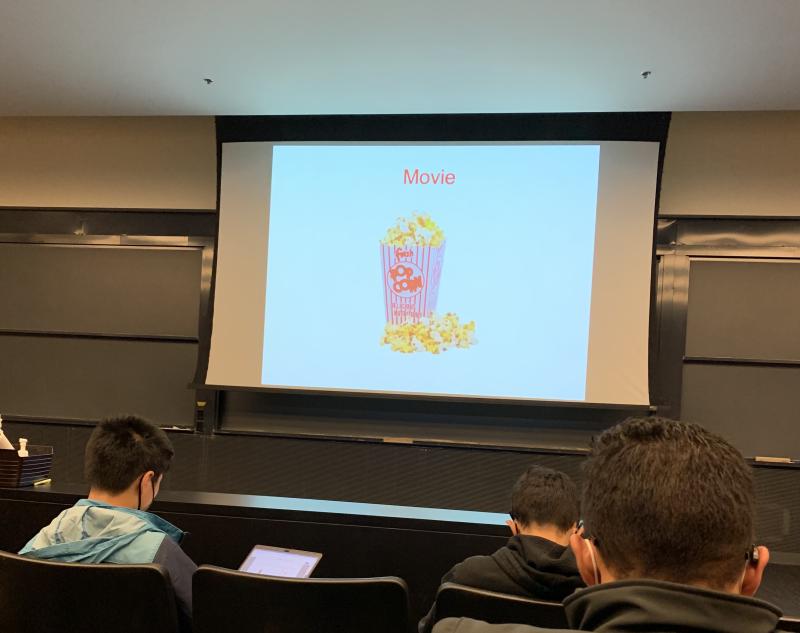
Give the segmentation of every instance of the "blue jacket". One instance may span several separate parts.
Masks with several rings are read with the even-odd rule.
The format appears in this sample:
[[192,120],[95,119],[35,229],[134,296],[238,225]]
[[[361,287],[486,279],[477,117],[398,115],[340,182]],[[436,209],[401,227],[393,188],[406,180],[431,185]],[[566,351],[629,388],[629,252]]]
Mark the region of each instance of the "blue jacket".
[[153,513],[115,506],[83,498],[72,507],[60,513],[53,521],[30,540],[20,551],[19,555],[31,555],[36,558],[66,562],[135,564],[152,563],[165,537],[170,537],[178,544],[185,533]]

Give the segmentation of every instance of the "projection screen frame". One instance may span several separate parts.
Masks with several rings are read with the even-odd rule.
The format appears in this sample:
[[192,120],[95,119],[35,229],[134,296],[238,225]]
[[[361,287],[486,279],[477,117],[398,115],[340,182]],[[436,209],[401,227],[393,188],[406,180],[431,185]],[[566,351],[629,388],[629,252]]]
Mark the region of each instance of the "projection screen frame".
[[[282,143],[393,142],[568,142],[619,141],[652,142],[659,144],[652,226],[648,350],[648,390],[653,403],[655,350],[657,262],[656,240],[661,178],[670,112],[644,113],[479,114],[380,115],[216,116],[218,162],[217,214],[215,244],[218,248],[222,167],[222,144],[227,143],[260,142]],[[211,384],[206,382],[211,339],[218,258],[215,247],[211,283],[208,318],[204,320],[194,388],[214,392],[258,392],[268,396],[277,394],[322,396],[334,402],[405,400],[434,403],[473,404],[478,408],[519,407],[534,410],[539,409],[623,411],[638,414],[656,411],[656,405],[625,404],[553,400],[401,393],[332,389],[264,387]]]

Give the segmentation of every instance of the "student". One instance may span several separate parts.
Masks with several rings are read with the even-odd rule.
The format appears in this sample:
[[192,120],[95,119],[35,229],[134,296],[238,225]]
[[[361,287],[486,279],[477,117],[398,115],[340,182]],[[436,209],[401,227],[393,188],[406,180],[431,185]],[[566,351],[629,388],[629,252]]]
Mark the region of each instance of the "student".
[[196,567],[179,545],[184,533],[163,519],[146,511],[157,495],[163,475],[168,469],[174,453],[171,443],[162,429],[136,416],[103,420],[94,430],[87,444],[85,455],[85,474],[90,486],[88,498],[78,501],[73,507],[63,511],[24,546],[19,554],[41,559],[70,562],[131,564],[158,563],[167,569],[174,588],[182,629],[190,628],[191,614],[191,579]]
[[[577,592],[563,601],[568,621],[573,629],[621,633],[651,631],[769,633],[775,630],[781,612],[771,604],[752,598],[760,583],[770,553],[764,546],[754,547],[754,499],[752,473],[740,453],[724,439],[695,425],[653,417],[629,420],[604,432],[595,444],[586,465],[582,505],[585,529],[570,538],[581,575],[590,588]],[[450,618],[436,625],[434,633],[531,633],[544,630],[522,625],[491,625],[471,620]]]
[[[574,557],[569,547],[570,537],[575,531],[579,513],[578,493],[572,480],[563,473],[539,466],[531,466],[517,481],[512,489],[510,518],[507,523],[513,535],[506,545],[491,555],[471,557],[453,567],[442,579],[442,583],[450,582],[503,593],[526,596],[549,601],[560,601],[576,589],[584,586],[579,574]],[[434,619],[435,604],[431,611],[419,624],[420,633],[429,631]]]

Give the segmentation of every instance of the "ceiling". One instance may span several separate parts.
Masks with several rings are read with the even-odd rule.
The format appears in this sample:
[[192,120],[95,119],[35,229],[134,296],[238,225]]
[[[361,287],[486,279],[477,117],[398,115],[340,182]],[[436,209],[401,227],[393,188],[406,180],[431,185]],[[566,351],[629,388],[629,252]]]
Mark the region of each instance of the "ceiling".
[[59,0],[0,0],[0,115],[148,115],[510,112],[800,109],[800,0],[349,0]]

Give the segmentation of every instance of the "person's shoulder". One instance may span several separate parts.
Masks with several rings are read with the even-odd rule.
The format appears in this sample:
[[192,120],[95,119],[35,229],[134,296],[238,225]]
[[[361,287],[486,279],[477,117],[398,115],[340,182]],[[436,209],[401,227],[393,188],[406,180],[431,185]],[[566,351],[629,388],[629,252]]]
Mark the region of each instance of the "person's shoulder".
[[492,555],[478,555],[467,558],[453,567],[447,581],[460,584],[475,586],[476,581],[480,586],[490,572],[495,572],[499,569],[496,561]]
[[153,562],[169,568],[176,566],[196,568],[196,566],[191,559],[175,541],[166,535],[162,535],[163,537],[154,557]]
[[566,630],[552,629],[545,629],[523,624],[491,624],[481,621],[468,618],[445,618],[437,623],[433,628],[432,633],[566,633]]

